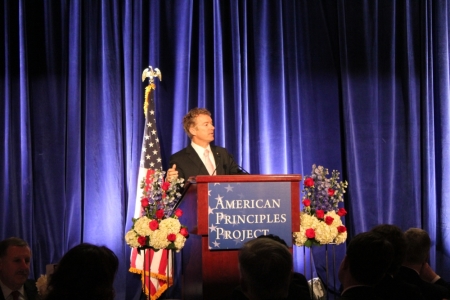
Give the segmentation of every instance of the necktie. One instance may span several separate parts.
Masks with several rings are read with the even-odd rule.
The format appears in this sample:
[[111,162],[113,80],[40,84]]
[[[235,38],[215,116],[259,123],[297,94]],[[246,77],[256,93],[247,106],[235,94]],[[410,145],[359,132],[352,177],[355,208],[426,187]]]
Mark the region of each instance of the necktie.
[[209,174],[212,175],[213,175],[214,171],[214,167],[209,157],[209,151],[206,149],[205,148],[204,155],[204,159],[205,165],[207,169]]
[[20,292],[18,291],[15,291],[11,292],[11,293],[13,300],[19,300]]

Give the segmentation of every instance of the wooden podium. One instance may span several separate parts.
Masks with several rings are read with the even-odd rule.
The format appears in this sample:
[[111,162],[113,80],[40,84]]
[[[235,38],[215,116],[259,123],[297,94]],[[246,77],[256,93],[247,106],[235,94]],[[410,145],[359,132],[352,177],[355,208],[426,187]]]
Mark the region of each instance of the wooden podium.
[[235,287],[239,285],[238,254],[239,249],[211,250],[208,241],[209,226],[208,221],[209,208],[208,203],[208,187],[210,183],[276,183],[283,183],[283,189],[288,184],[290,188],[290,207],[292,215],[290,233],[299,231],[300,221],[299,217],[300,209],[300,175],[230,175],[202,176],[191,178],[186,184],[184,195],[180,202],[179,208],[183,209],[182,223],[188,227],[190,235],[182,251],[182,291],[183,299],[228,299]]

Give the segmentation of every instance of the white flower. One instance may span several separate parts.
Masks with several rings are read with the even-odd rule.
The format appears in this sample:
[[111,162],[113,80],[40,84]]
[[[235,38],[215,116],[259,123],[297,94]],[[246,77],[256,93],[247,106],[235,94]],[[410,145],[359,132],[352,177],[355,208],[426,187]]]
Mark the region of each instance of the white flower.
[[294,232],[293,235],[295,239],[295,244],[298,246],[303,246],[307,240],[309,238],[307,238],[305,233],[306,231],[304,227],[301,227],[300,230],[300,232]]
[[333,218],[333,220],[332,224],[329,225],[332,227],[337,228],[337,227],[342,225],[342,221],[339,215],[338,216],[334,210],[326,213],[324,217],[325,219],[328,216]]
[[176,241],[175,239],[174,244],[176,248],[176,252],[179,252],[184,246],[186,239],[184,236],[179,233],[177,233],[176,237]]
[[125,238],[126,243],[131,247],[138,248],[136,247],[140,247],[140,243],[139,245],[137,238],[138,237],[135,231],[133,230],[131,230],[126,233]]
[[134,225],[134,229],[138,235],[142,236],[146,236],[150,235],[151,231],[149,227],[149,222],[151,221],[148,217],[144,216],[135,221]]
[[157,231],[153,231],[150,235],[150,246],[154,248],[155,249],[163,249],[168,247],[170,243],[170,242],[167,238],[168,233],[164,230],[155,230]]
[[328,225],[324,222],[319,222],[318,226],[315,229],[315,239],[321,244],[325,244],[332,243],[337,235],[338,233],[337,229],[333,227]]
[[305,230],[309,228],[315,228],[320,221],[314,216],[312,216],[306,213],[301,212],[300,217],[300,225],[301,229],[303,227]]
[[178,219],[170,218],[166,218],[160,222],[159,227],[160,229],[165,231],[169,234],[171,233],[176,234],[180,232],[181,226],[181,225]]
[[36,285],[39,295],[44,296],[48,293],[47,292],[48,279],[47,275],[42,275],[37,279],[36,284]]
[[347,231],[341,233],[339,233],[335,239],[335,241],[334,241],[337,245],[341,244],[345,242],[347,238]]

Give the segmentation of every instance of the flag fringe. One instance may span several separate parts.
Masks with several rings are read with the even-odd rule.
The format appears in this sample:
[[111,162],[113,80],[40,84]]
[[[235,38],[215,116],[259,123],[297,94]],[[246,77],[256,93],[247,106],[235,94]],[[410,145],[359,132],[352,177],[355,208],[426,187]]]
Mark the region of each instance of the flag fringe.
[[[166,282],[162,285],[160,287],[155,294],[150,296],[150,300],[155,300],[159,298],[168,288],[169,286],[173,285],[173,276],[171,277],[167,280],[167,276],[166,276],[156,273],[151,272],[150,277],[160,280],[162,280]],[[129,272],[142,275],[141,276],[141,280],[143,288],[144,291],[147,296],[149,295],[149,290],[146,284],[145,283],[145,275],[149,276],[149,272],[147,271],[146,270],[144,275],[144,270],[142,270],[132,267],[130,267]]]

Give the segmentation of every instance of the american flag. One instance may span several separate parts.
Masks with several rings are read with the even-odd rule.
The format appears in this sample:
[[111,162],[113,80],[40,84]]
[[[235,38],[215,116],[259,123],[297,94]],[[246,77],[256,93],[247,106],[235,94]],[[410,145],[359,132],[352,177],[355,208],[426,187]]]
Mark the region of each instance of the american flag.
[[[152,300],[156,299],[172,284],[172,261],[171,256],[166,249],[155,252],[152,248],[139,253],[136,248],[132,248],[129,271],[134,273],[141,274],[142,286],[143,290]],[[140,186],[143,179],[149,170],[162,169],[162,166],[159,141],[156,126],[154,95],[155,84],[151,82],[145,89],[145,102],[144,106],[145,118],[145,126],[143,138],[142,149],[139,174],[138,178],[136,200],[134,217],[137,218],[142,215]]]

